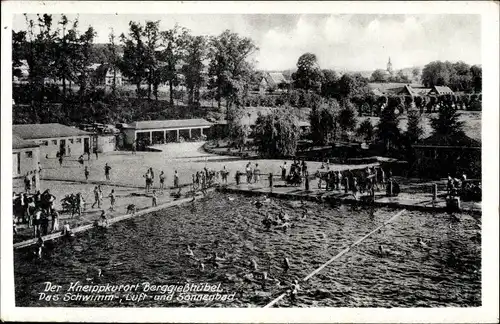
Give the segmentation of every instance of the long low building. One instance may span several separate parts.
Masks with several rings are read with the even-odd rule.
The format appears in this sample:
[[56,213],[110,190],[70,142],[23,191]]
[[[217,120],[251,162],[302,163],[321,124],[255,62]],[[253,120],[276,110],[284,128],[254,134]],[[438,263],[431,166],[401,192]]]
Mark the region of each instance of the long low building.
[[91,150],[92,141],[91,138],[93,134],[89,132],[72,127],[56,123],[49,123],[45,124],[25,124],[13,125],[13,135],[23,140],[29,140],[34,142],[40,146],[40,153],[42,157],[52,158],[56,157],[58,152],[64,152],[64,156],[78,156],[86,152]]
[[159,144],[179,141],[182,136],[185,139],[199,138],[207,134],[203,131],[210,128],[213,124],[203,119],[183,119],[179,120],[164,120],[142,121],[138,121],[128,125],[123,128],[122,131],[125,135],[125,142],[127,145],[131,145],[135,142],[140,146],[144,145]]

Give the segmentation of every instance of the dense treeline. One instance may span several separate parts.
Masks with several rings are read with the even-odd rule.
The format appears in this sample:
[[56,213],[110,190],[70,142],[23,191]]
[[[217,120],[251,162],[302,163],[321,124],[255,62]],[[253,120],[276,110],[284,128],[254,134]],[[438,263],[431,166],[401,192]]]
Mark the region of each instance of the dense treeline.
[[[192,35],[188,29],[176,25],[170,30],[160,30],[158,21],[147,21],[144,25],[138,22],[130,21],[128,33],[117,36],[112,30],[109,36],[109,42],[106,47],[94,46],[95,31],[91,26],[81,34],[78,20],[70,21],[62,14],[57,23],[51,14],[38,15],[36,20],[30,19],[26,15],[26,30],[17,32],[13,31],[13,77],[22,77],[22,60],[26,60],[29,72],[27,86],[18,87],[15,96],[16,102],[28,104],[30,110],[22,107],[22,121],[40,122],[47,118],[48,103],[60,103],[50,107],[60,110],[54,115],[60,115],[67,125],[82,122],[84,117],[93,116],[96,106],[112,103],[122,103],[122,97],[118,92],[116,81],[116,71],[120,71],[128,82],[136,86],[135,97],[159,100],[158,89],[160,85],[167,84],[169,88],[169,100],[170,108],[174,106],[175,87],[181,83],[185,86],[189,106],[200,107],[201,87],[206,87],[221,110],[223,99],[227,107],[241,104],[242,99],[248,91],[253,69],[248,59],[258,49],[251,39],[240,36],[227,30],[217,36],[209,37]],[[93,71],[89,68],[92,63],[102,63],[105,57],[107,66],[113,73],[113,80],[110,95],[99,90],[99,82],[93,76]],[[78,85],[78,90],[74,92],[74,85]],[[117,118],[121,121],[128,118]]]
[[[418,96],[414,97],[401,95],[377,96],[368,93],[364,95],[354,96],[349,99],[355,106],[360,115],[378,116],[381,110],[387,103],[390,98],[395,98],[401,106],[401,112],[407,111],[413,105],[423,113],[429,113],[437,111],[438,107],[450,100],[458,109],[463,110],[477,111],[481,110],[482,94],[476,94],[442,95],[438,96]],[[299,108],[313,108],[321,103],[326,98],[314,92],[307,92],[301,89],[271,94],[251,94],[242,99],[245,107],[274,107],[289,106]],[[344,99],[341,96],[340,100]]]

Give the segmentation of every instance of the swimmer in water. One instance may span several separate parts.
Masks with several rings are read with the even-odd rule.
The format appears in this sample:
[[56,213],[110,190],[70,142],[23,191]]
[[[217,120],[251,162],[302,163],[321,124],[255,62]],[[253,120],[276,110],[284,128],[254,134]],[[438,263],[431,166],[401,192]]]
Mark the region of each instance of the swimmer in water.
[[42,258],[42,254],[44,246],[44,242],[42,237],[40,236],[39,235],[37,242],[37,251],[36,253],[39,259],[41,259]]
[[187,253],[186,251],[185,255],[190,257],[194,257],[194,253],[190,247],[190,245],[187,245]]
[[421,245],[419,246],[425,249],[429,249],[429,247],[419,236],[417,239],[417,244]]
[[108,221],[106,213],[104,210],[102,210],[100,218],[101,218],[102,226],[108,226]]
[[288,258],[286,256],[283,261],[283,272],[285,273],[289,270],[290,266],[290,263]]
[[301,219],[304,220],[307,218],[308,211],[309,210],[305,209],[302,211],[302,215]]
[[270,230],[270,229],[272,225],[272,220],[268,213],[266,213],[266,215],[262,222],[265,227],[266,230]]
[[387,255],[387,252],[382,245],[379,245],[378,249],[379,251],[380,256],[384,256]]
[[296,301],[296,297],[300,288],[300,287],[297,280],[294,280],[291,286],[290,285],[289,295],[292,302],[294,302]]
[[255,260],[253,258],[250,263],[250,266],[253,271],[257,271],[258,267],[258,266]]

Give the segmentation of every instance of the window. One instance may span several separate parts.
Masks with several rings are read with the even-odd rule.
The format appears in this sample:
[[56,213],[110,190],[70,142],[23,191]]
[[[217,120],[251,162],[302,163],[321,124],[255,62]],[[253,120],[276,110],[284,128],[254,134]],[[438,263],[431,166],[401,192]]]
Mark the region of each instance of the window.
[[57,145],[57,142],[59,141],[55,140],[52,140],[52,145]]
[[81,138],[77,138],[76,141],[76,143],[81,143],[82,141],[82,139]]
[[41,140],[41,145],[46,146],[48,146],[48,141],[47,140],[43,140],[42,142]]
[[69,139],[69,143],[72,144],[74,143],[74,140],[73,139]]
[[26,151],[25,153],[25,157],[28,158],[32,158],[33,156],[33,152],[31,151]]

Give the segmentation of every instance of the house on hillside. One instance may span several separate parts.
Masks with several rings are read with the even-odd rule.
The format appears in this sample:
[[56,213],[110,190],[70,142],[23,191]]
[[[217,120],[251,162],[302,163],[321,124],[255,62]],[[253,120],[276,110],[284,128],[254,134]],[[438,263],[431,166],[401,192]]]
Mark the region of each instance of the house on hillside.
[[452,176],[458,176],[464,173],[470,178],[477,177],[481,177],[481,142],[468,136],[464,133],[459,133],[454,135],[446,136],[435,134],[424,139],[414,147],[416,152],[416,170],[420,176],[434,178],[440,178],[445,177],[449,174]]
[[[99,64],[93,73],[93,79],[97,85],[113,86],[114,72],[115,74],[114,68],[109,64],[105,63],[103,64]],[[124,83],[124,79],[122,74],[120,70],[116,68],[116,86],[122,86]]]
[[447,86],[433,86],[428,93],[428,95],[444,95],[448,94],[452,95],[455,93]]
[[290,80],[286,78],[284,74],[279,72],[265,72],[261,81],[259,85],[259,92],[262,94],[273,91],[277,90],[281,90],[288,89],[289,85],[292,84]]

